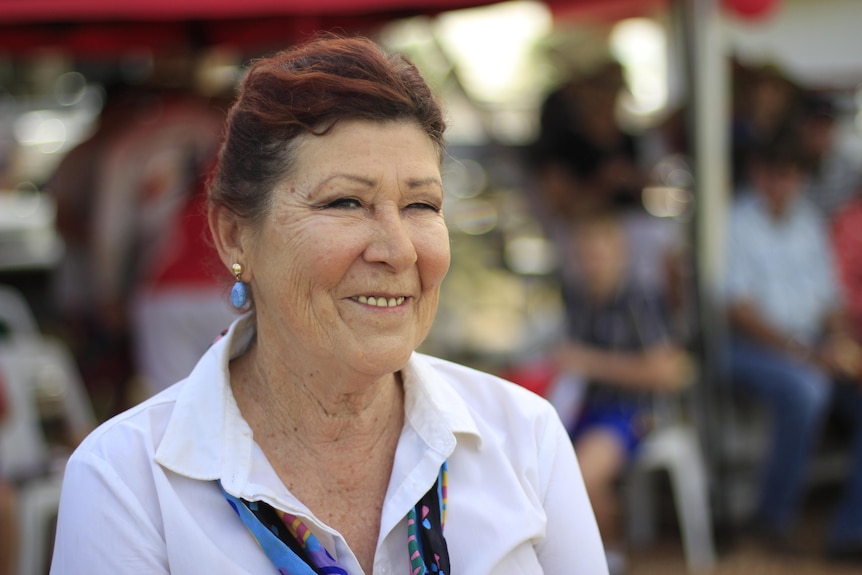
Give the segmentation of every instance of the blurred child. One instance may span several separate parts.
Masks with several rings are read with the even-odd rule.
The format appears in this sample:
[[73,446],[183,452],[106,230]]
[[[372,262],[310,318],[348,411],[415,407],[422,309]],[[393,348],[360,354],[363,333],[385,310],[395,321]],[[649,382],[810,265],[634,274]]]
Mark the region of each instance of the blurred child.
[[650,427],[651,398],[654,393],[679,390],[690,382],[691,376],[688,354],[673,340],[668,328],[668,319],[660,298],[631,279],[627,237],[619,215],[612,212],[605,213],[574,222],[571,233],[571,254],[581,272],[577,284],[570,283],[564,287],[567,321],[567,339],[557,352],[556,358],[561,371],[575,374],[586,383],[585,397],[577,413],[560,413],[569,429],[608,554],[611,573],[619,572],[624,561],[616,484]]

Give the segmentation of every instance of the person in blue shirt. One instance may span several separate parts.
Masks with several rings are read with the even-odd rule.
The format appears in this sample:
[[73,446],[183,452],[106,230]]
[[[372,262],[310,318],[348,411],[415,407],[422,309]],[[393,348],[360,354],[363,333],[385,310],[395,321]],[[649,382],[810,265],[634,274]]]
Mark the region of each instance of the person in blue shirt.
[[[792,533],[802,499],[807,464],[833,400],[840,396],[839,405],[852,411],[851,419],[862,422],[862,394],[859,387],[834,383],[848,376],[850,367],[842,363],[849,345],[854,345],[843,315],[827,228],[822,215],[802,194],[803,184],[799,153],[793,142],[787,140],[760,148],[752,155],[750,189],[741,190],[732,209],[729,234],[726,302],[731,332],[729,377],[735,388],[762,403],[772,415],[771,446],[763,461],[762,483],[754,523],[773,551],[798,552]],[[850,486],[826,540],[828,552],[836,556],[854,555],[862,552],[862,448],[855,450]],[[862,430],[857,442],[862,447]]]

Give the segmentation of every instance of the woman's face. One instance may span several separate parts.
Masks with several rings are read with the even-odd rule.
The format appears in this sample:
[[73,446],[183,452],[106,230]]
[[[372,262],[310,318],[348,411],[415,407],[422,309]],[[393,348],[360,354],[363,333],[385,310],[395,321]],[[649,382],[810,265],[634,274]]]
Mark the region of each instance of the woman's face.
[[341,365],[367,375],[383,375],[401,368],[428,333],[436,311],[440,286],[450,262],[448,233],[442,214],[443,194],[437,149],[425,132],[415,123],[356,121],[339,122],[326,136],[308,136],[299,146],[295,172],[275,189],[271,210],[258,231],[245,233],[246,258],[255,300],[260,345],[282,346],[286,358],[307,360],[317,365]]

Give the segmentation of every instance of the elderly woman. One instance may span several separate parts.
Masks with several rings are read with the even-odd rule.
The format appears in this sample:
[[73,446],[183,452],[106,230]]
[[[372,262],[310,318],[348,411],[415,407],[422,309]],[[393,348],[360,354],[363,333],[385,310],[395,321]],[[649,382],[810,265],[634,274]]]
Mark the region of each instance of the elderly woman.
[[78,449],[67,464],[51,573],[284,573],[401,574],[440,573],[483,574],[606,574],[602,545],[573,450],[560,420],[547,402],[513,384],[415,351],[430,329],[450,258],[441,177],[444,123],[441,111],[416,69],[401,58],[389,56],[368,40],[326,37],[258,61],[250,68],[229,118],[219,164],[210,188],[210,224],[221,262],[235,277],[233,304],[249,310],[206,353],[187,379],[101,426]]

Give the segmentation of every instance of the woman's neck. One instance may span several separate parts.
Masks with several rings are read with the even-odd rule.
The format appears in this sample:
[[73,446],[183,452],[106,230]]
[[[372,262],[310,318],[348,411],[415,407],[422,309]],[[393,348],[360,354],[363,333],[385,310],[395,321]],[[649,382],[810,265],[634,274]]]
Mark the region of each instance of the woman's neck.
[[379,444],[382,437],[400,429],[403,422],[403,392],[399,374],[395,373],[376,378],[365,375],[340,373],[317,368],[304,371],[282,360],[275,354],[269,354],[259,345],[254,345],[246,354],[231,363],[231,384],[240,410],[251,426],[259,443],[267,439],[260,434],[265,434],[281,443],[289,437],[292,444],[307,453],[320,457],[343,457],[345,452],[358,454]]
[[230,363],[231,386],[239,408],[252,430],[255,440],[287,490],[306,505],[316,517],[342,534],[366,572],[371,573],[380,527],[380,518],[404,418],[402,381],[398,372],[377,378],[354,376],[319,370],[303,372],[275,354],[269,355],[256,344],[245,354]]

